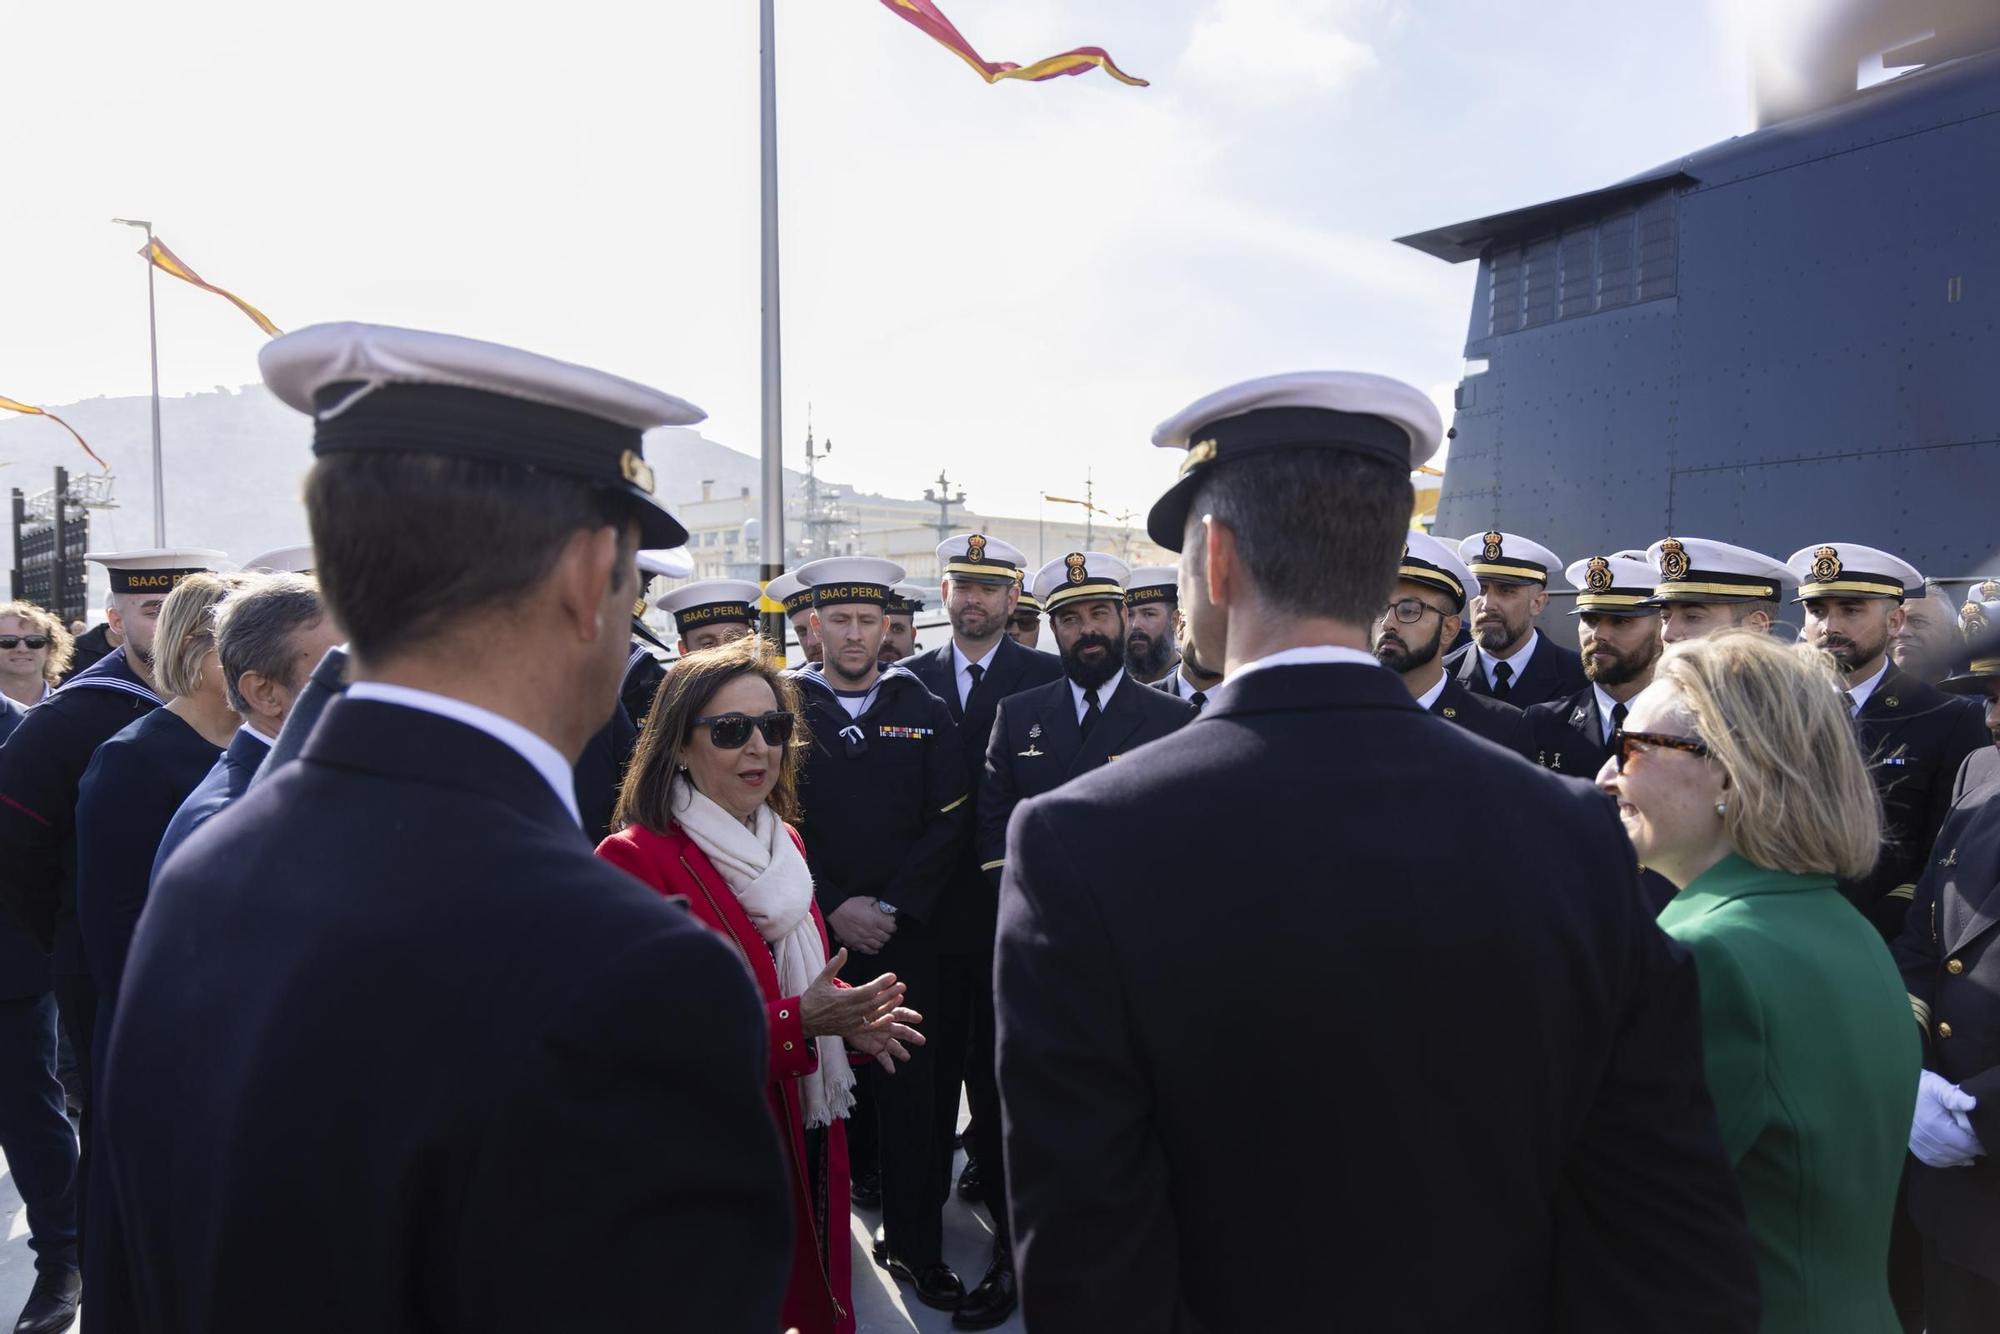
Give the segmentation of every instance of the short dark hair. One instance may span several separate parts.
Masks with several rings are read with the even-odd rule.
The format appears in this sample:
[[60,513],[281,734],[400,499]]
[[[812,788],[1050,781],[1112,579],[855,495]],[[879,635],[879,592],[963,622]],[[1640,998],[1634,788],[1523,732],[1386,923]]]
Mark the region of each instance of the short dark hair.
[[1198,530],[1205,514],[1228,526],[1257,593],[1273,610],[1321,616],[1352,624],[1372,623],[1387,600],[1395,580],[1414,504],[1414,490],[1406,472],[1381,460],[1319,447],[1261,453],[1214,469],[1192,497],[1184,546],[1192,544],[1191,572],[1198,574],[1205,568],[1205,548]]
[[455,619],[514,599],[545,577],[573,533],[608,526],[622,529],[636,514],[633,502],[605,488],[516,465],[422,453],[356,452],[326,455],[316,460],[306,480],[305,495],[321,595],[360,658],[379,657],[433,637]]
[[215,610],[215,640],[230,708],[247,716],[251,709],[239,690],[242,675],[251,671],[288,687],[298,685],[292,640],[295,633],[318,623],[326,615],[315,582],[306,576],[287,573],[260,576]]

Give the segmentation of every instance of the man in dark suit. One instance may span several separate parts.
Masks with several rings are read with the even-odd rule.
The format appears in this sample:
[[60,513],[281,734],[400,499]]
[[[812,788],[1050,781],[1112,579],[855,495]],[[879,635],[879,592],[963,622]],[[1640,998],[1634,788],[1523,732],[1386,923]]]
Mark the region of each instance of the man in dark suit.
[[[1704,1080],[1694,965],[1659,932],[1637,895],[1606,892],[1635,875],[1631,851],[1609,800],[1428,719],[1370,651],[1370,626],[1392,591],[1413,496],[1407,474],[1437,447],[1442,423],[1426,394],[1380,376],[1314,372],[1242,384],[1201,401],[1160,427],[1155,442],[1187,451],[1180,480],[1150,513],[1149,536],[1183,555],[1182,599],[1193,644],[1227,676],[1201,717],[1127,763],[1109,765],[1019,807],[1009,829],[997,961],[1001,1085],[1024,1314],[1036,1332],[1317,1329],[1751,1331],[1758,1320],[1753,1249]],[[1171,837],[1127,837],[1183,810],[1198,793],[1201,819],[1174,824]]]
[[1640,559],[1614,555],[1592,557],[1569,566],[1565,576],[1577,590],[1573,614],[1578,618],[1581,666],[1588,683],[1570,696],[1529,707],[1527,713],[1539,763],[1566,776],[1592,780],[1611,752],[1611,736],[1623,723],[1629,703],[1650,683],[1661,651],[1659,610],[1649,603],[1655,584],[1652,568]]
[[338,626],[327,616],[315,580],[302,574],[273,574],[227,598],[216,612],[215,643],[228,702],[243,721],[222,757],[173,814],[155,856],[154,875],[188,835],[245,793],[315,667],[343,638]]
[[1139,685],[1125,676],[1122,656],[1126,639],[1124,597],[1129,569],[1114,556],[1094,553],[1073,553],[1047,564],[1034,576],[1033,587],[1045,605],[1059,648],[1064,677],[1002,701],[988,744],[980,794],[977,845],[982,869],[998,887],[1006,858],[1009,820],[1019,803],[1042,794],[1178,729],[1197,716],[1192,706],[1167,693]]
[[1800,584],[1797,600],[1805,610],[1805,641],[1832,654],[1844,679],[1862,749],[1884,805],[1884,849],[1872,873],[1841,888],[1889,941],[1899,934],[1930,851],[1950,805],[1953,782],[1966,757],[1990,742],[1979,709],[1968,700],[1945,693],[1896,666],[1889,653],[1890,638],[1902,627],[1901,604],[1908,589],[1922,589],[1922,574],[1893,554],[1852,543],[1818,543],[1794,553],[1786,564]]
[[1548,604],[1548,582],[1553,572],[1562,568],[1561,560],[1544,546],[1514,534],[1490,531],[1463,539],[1456,552],[1480,585],[1479,595],[1472,600],[1470,624],[1474,641],[1446,656],[1446,670],[1471,694],[1489,695],[1521,710],[1577,692],[1586,682],[1577,657],[1540,634],[1536,622]]
[[[959,1328],[986,1328],[1004,1322],[1017,1302],[1002,1175],[1001,1118],[994,1071],[992,971],[996,906],[995,886],[981,870],[973,840],[967,839],[939,924],[940,984],[924,1025],[937,1066],[940,1135],[948,1143],[955,1122],[963,1083],[972,1114],[966,1173],[960,1183],[961,1194],[985,1200],[994,1223],[994,1255],[987,1272],[953,1315]],[[1018,600],[1024,553],[1011,544],[975,532],[951,537],[937,548],[943,604],[953,632],[950,642],[901,663],[945,703],[957,725],[968,791],[973,794],[967,823],[974,828],[987,746],[1002,699],[1061,678],[1063,666],[1055,656],[1022,647],[1008,633]]]
[[[1931,1334],[1967,1334],[1989,1330],[2000,1307],[2000,1159],[1992,1155],[2000,1143],[2000,943],[2000,751],[1991,744],[1967,757],[1959,771],[1958,796],[1928,856],[1901,933],[1892,944],[1924,1042],[1924,1063],[1909,1147],[1915,1158],[1907,1182],[1909,1209],[1921,1242],[1922,1320]],[[1969,670],[1943,682],[1946,690],[1985,697],[1988,723],[2000,738],[2000,649],[1976,649]]]
[[93,1320],[140,1334],[681,1328],[760,1332],[775,1328],[791,1252],[784,1164],[766,1106],[763,1011],[738,956],[678,908],[592,855],[573,796],[572,763],[613,707],[627,652],[637,547],[677,545],[682,528],[652,497],[643,430],[700,419],[688,404],[620,378],[471,340],[361,325],[330,325],[275,339],[261,354],[266,382],[281,400],[317,419],[306,501],[326,606],[348,635],[353,682],[321,715],[302,753],[196,832],[162,867],[131,950],[102,1084],[109,1211],[104,1272],[86,1274]]
[[1450,547],[1419,531],[1411,530],[1390,600],[1377,617],[1373,650],[1381,663],[1398,674],[1420,707],[1526,759],[1534,758],[1533,736],[1522,710],[1487,695],[1476,694],[1444,670],[1441,649],[1457,634],[1468,597],[1477,597],[1480,584]]

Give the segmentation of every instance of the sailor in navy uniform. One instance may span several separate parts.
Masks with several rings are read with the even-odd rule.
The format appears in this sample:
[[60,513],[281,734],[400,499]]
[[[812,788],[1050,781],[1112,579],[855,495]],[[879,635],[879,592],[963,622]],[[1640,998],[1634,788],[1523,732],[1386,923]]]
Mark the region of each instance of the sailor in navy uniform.
[[[953,1317],[957,1328],[983,1328],[1003,1323],[1017,1302],[1002,1172],[1001,1112],[994,1076],[992,969],[997,901],[993,882],[980,870],[973,840],[967,838],[939,926],[941,988],[937,1006],[926,1013],[925,1029],[938,1071],[939,1116],[955,1122],[962,1081],[971,1110],[966,1176],[961,1178],[960,1194],[985,1200],[994,1224],[994,1254],[988,1270]],[[980,782],[1000,700],[1062,678],[1059,658],[1021,646],[1011,635],[1026,555],[1012,544],[974,532],[951,536],[937,548],[945,611],[952,625],[951,641],[902,663],[946,704],[956,724],[969,800],[967,825],[976,829]]]
[[1966,644],[1977,653],[1966,672],[1947,678],[1939,688],[1976,701],[1983,708],[1983,720],[1994,744],[1973,751],[1962,765],[1953,787],[1954,804],[1974,788],[2000,779],[2000,601],[1969,601],[1959,613],[1959,627]]
[[1651,565],[1630,555],[1593,556],[1568,566],[1564,576],[1577,591],[1572,615],[1578,617],[1581,667],[1588,683],[1568,697],[1532,706],[1527,712],[1540,764],[1566,776],[1592,780],[1611,753],[1611,736],[1622,725],[1631,700],[1650,683],[1660,654],[1658,609],[1649,602],[1657,582]]
[[[271,341],[259,361],[276,397],[316,420],[307,494],[324,598],[349,639],[352,681],[320,716],[303,750],[200,829],[161,868],[133,943],[102,1081],[112,1258],[91,1280],[92,1321],[155,1334],[671,1327],[761,1334],[775,1327],[791,1255],[784,1161],[767,1109],[764,1010],[734,951],[677,907],[592,854],[573,795],[573,759],[615,704],[638,586],[633,547],[676,545],[685,532],[653,495],[643,431],[700,419],[691,404],[620,378],[473,340],[355,324],[311,327]],[[428,630],[412,617],[432,578],[458,586],[492,553],[439,547],[437,533],[515,525],[539,537],[503,532],[518,585],[489,574],[483,598],[451,603]]]
[[1782,594],[1794,576],[1784,563],[1754,550],[1712,539],[1667,537],[1653,543],[1644,553],[1658,580],[1650,603],[1661,610],[1661,640],[1666,646],[1731,626],[1771,632],[1780,625]]
[[[831,557],[808,563],[796,572],[813,597],[813,625],[824,659],[789,674],[801,689],[810,743],[800,775],[801,832],[821,911],[829,929],[850,952],[851,982],[891,971],[906,985],[907,1004],[926,1016],[939,988],[939,933],[967,835],[969,795],[952,710],[907,668],[878,661],[886,609],[905,570],[893,562],[869,557]],[[953,1310],[965,1297],[963,1283],[943,1258],[942,1211],[949,1185],[950,1139],[940,1131],[933,1064],[926,1044],[892,1074],[873,1067],[863,1073],[875,1111],[883,1206],[883,1235],[874,1248],[874,1259],[930,1307]]]
[[938,594],[922,585],[904,579],[893,586],[891,603],[886,610],[884,638],[879,660],[885,665],[911,658],[919,651],[915,635],[915,619]]
[[[1961,766],[1956,799],[1926,860],[1901,931],[1892,944],[1924,1042],[1924,1064],[1910,1146],[1915,1157],[1907,1183],[1909,1211],[1921,1240],[1923,1315],[1930,1334],[1986,1334],[2000,1308],[2000,1076],[2000,749],[1988,744]],[[1989,723],[2000,740],[2000,646],[1986,636],[1987,617],[2000,618],[2000,603],[1972,604],[1961,618],[1974,633],[1970,668],[1946,680],[1944,690],[1984,700]]]
[[[1127,762],[1108,765],[1020,806],[1009,827],[996,972],[1001,1083],[1024,1318],[1037,1334],[1131,1330],[1270,1331],[1300,1329],[1751,1331],[1757,1319],[1753,1248],[1703,1079],[1699,1005],[1693,968],[1632,894],[1633,856],[1609,800],[1426,717],[1369,651],[1371,622],[1391,593],[1411,500],[1408,473],[1437,449],[1443,426],[1427,394],[1382,376],[1316,371],[1239,384],[1195,403],[1160,427],[1154,442],[1185,452],[1180,478],[1149,514],[1150,538],[1184,555],[1190,639],[1228,677],[1199,718]],[[1327,553],[1340,567],[1302,571],[1292,548]],[[1505,848],[1469,874],[1468,848]],[[1301,1202],[1338,1202],[1302,1224]],[[1241,984],[1251,995],[1240,1008],[1220,999]],[[1171,836],[1133,837],[1168,820]]]
[[620,691],[620,704],[633,728],[635,737],[649,713],[665,671],[663,656],[673,652],[644,620],[647,607],[644,591],[654,577],[683,578],[693,571],[693,563],[683,548],[667,550],[642,550],[636,555],[643,595],[634,603],[632,627],[633,641]]
[[1468,600],[1478,597],[1480,583],[1450,546],[1420,531],[1410,530],[1391,599],[1376,622],[1374,648],[1380,663],[1399,674],[1419,706],[1529,760],[1535,757],[1535,745],[1523,711],[1498,699],[1473,692],[1443,668],[1442,651],[1459,630]]
[[1552,572],[1563,567],[1559,558],[1545,546],[1515,534],[1489,531],[1466,538],[1458,545],[1457,554],[1480,584],[1481,592],[1471,603],[1473,642],[1447,655],[1446,668],[1463,687],[1475,694],[1491,696],[1520,709],[1573,694],[1586,684],[1577,658],[1539,633],[1536,623],[1548,603],[1547,585]]
[[1883,851],[1873,872],[1841,888],[1888,940],[1899,935],[1932,844],[1950,806],[1953,783],[1967,756],[1991,743],[1979,708],[1964,698],[1944,692],[1897,667],[1888,651],[1891,637],[1901,626],[1901,605],[1907,591],[1924,587],[1920,572],[1892,554],[1851,542],[1816,543],[1793,554],[1787,565],[1798,582],[1808,642],[1831,653],[1842,673],[1862,750],[1884,805]]
[[1131,679],[1152,687],[1171,679],[1178,667],[1179,651],[1178,618],[1178,569],[1164,566],[1143,566],[1130,569],[1126,603],[1127,634],[1124,667]]
[[981,867],[998,885],[1005,862],[1008,823],[1017,805],[1178,730],[1197,716],[1191,704],[1131,681],[1124,673],[1124,600],[1130,567],[1107,553],[1070,553],[1041,567],[1031,584],[1044,603],[1059,647],[1064,677],[1002,700],[988,745],[979,801],[977,847]]
[[822,660],[820,642],[811,621],[812,593],[796,572],[787,572],[770,581],[764,591],[765,599],[781,606],[799,646],[804,664],[818,663]]
[[752,633],[757,622],[760,591],[755,583],[743,580],[713,579],[692,582],[669,591],[654,602],[655,608],[674,617],[678,638],[678,651],[682,656],[741,639]]

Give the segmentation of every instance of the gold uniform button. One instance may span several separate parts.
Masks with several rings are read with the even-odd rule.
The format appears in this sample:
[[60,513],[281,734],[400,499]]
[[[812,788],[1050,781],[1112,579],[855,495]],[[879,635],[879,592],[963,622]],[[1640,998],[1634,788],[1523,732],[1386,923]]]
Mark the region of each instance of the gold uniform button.
[[1947,1022],[1940,1022],[1937,1026],[1937,1030],[1939,1038],[1948,1039],[1952,1034],[1951,1025]]
[[1955,976],[1963,973],[1963,965],[1961,960],[1955,958],[1948,961],[1946,968],[1948,973]]

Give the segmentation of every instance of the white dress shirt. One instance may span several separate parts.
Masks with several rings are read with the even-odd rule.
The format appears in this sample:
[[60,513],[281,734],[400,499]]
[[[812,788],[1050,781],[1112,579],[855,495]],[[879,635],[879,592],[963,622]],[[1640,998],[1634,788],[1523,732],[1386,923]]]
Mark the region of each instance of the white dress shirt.
[[258,730],[246,721],[238,727],[238,733],[247,735],[264,744],[267,749],[273,745],[273,738]]
[[1475,644],[1474,648],[1490,689],[1496,686],[1495,670],[1499,663],[1506,662],[1512,670],[1509,684],[1518,683],[1539,641],[1539,631],[1532,628],[1530,634],[1519,648],[1512,654],[1502,658],[1495,658]]
[[1883,662],[1878,671],[1865,682],[1848,688],[1848,693],[1852,701],[1851,716],[1857,716],[1883,679],[1890,664],[1889,656],[1885,653]]
[[[1612,716],[1614,710],[1621,703],[1608,695],[1602,687],[1593,683],[1592,687],[1600,725],[1600,743],[1608,744],[1614,729]],[[1628,707],[1631,701],[1625,701]]]
[[957,689],[962,712],[974,684],[973,676],[969,669],[972,665],[979,667],[982,675],[990,671],[992,662],[999,650],[999,639],[990,647],[984,656],[975,662],[967,658],[953,640],[952,651]]
[[371,700],[442,716],[475,729],[507,745],[531,765],[549,785],[581,829],[582,820],[575,796],[573,767],[552,744],[520,724],[488,710],[459,699],[410,687],[380,682],[358,682],[346,688],[348,700]]
[[[1124,677],[1124,672],[1122,668],[1096,689],[1098,697],[1098,706],[1101,711],[1107,708],[1112,697]],[[1072,680],[1069,683],[1072,692],[1077,718],[1080,723],[1088,708],[1083,689]]]
[[1449,674],[1441,673],[1437,682],[1423,695],[1417,698],[1416,702],[1420,708],[1428,712],[1436,702],[1443,692],[1450,678]]
[[1234,682],[1250,672],[1266,668],[1293,665],[1348,664],[1381,668],[1381,664],[1374,654],[1363,650],[1330,645],[1309,645],[1282,650],[1239,666],[1228,674],[1227,681]]

